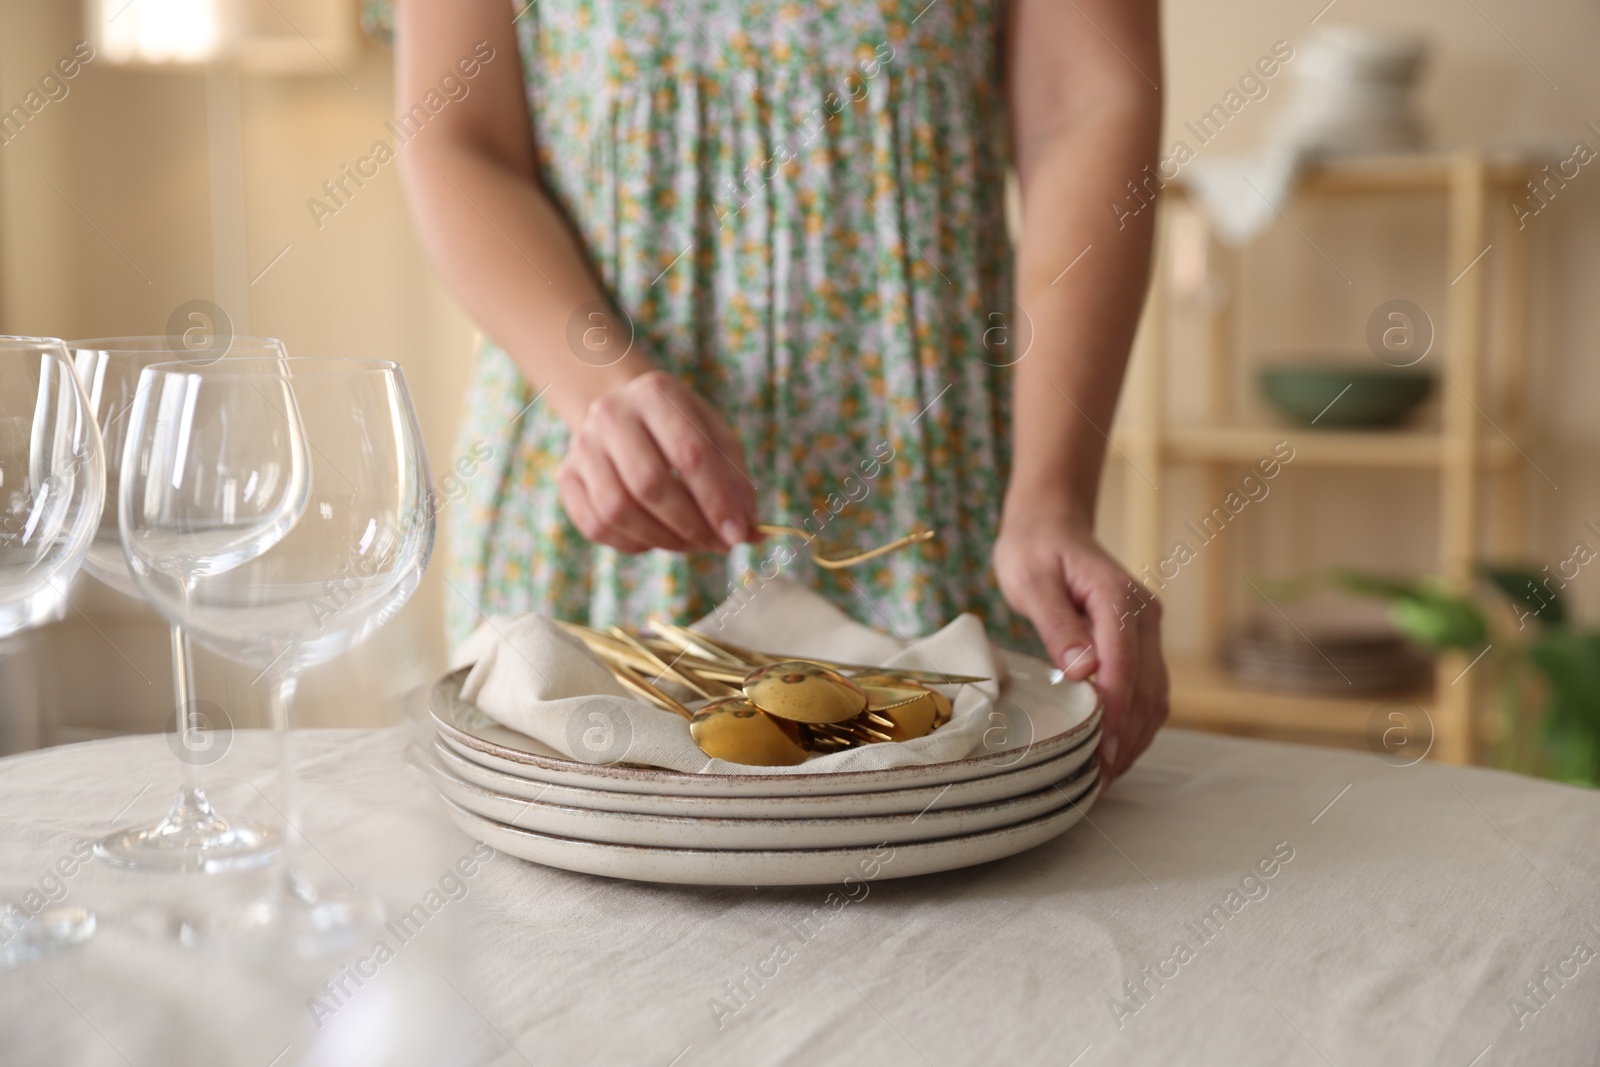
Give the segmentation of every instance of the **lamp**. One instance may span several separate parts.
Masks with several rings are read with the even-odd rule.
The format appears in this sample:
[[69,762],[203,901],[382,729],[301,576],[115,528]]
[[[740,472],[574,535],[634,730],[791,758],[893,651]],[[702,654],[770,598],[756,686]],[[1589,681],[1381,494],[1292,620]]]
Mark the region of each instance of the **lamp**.
[[94,31],[96,50],[104,61],[116,64],[156,65],[161,64],[199,64],[217,60],[223,47],[222,17],[217,0],[91,0],[90,24]]
[[213,300],[224,311],[234,332],[248,332],[248,265],[240,85],[240,74],[326,74],[350,80],[343,70],[358,56],[358,23],[352,0],[85,0],[90,38],[102,62],[132,67],[191,67],[205,71],[212,245]]
[[104,62],[130,66],[205,65],[222,64],[246,73],[342,73],[340,68],[357,55],[358,24],[351,0],[87,0],[91,42]]

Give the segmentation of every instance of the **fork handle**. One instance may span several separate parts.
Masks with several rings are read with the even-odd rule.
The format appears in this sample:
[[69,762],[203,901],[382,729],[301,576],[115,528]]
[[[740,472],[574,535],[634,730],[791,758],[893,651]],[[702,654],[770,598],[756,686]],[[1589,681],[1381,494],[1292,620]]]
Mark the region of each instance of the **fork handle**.
[[809,543],[815,539],[813,535],[806,531],[792,526],[776,524],[757,523],[756,530],[764,534],[781,536],[788,535],[798,536]]
[[813,561],[817,566],[830,570],[844,569],[930,539],[936,536],[935,531],[928,529],[919,529],[910,534],[878,547],[837,558],[832,558],[817,554],[822,543],[819,538],[805,530],[789,526],[774,524],[757,524],[756,529],[763,533],[777,535],[795,535],[805,540],[811,548]]

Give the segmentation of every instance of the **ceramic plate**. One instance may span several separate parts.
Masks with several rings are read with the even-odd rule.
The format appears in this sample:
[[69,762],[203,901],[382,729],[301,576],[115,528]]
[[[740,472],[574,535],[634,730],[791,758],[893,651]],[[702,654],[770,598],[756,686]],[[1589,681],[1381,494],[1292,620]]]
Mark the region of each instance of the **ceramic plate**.
[[710,816],[661,815],[604,811],[525,799],[480,788],[435,766],[435,777],[445,798],[468,811],[504,824],[541,833],[596,842],[666,848],[747,850],[792,850],[894,844],[973,834],[1033,819],[1077,800],[1098,781],[1098,762],[1091,760],[1068,777],[1028,794],[984,804],[894,815],[847,815],[828,818],[734,818]]
[[460,755],[443,742],[435,741],[428,756],[418,753],[420,765],[432,759],[457,778],[486,789],[526,800],[535,799],[554,804],[603,811],[685,816],[736,818],[794,818],[900,814],[967,806],[1019,796],[1068,777],[1090,759],[1097,746],[1101,731],[1094,729],[1073,749],[1034,765],[986,777],[943,785],[864,793],[785,797],[712,797],[633,793],[551,784],[484,767]]
[[984,733],[992,749],[964,759],[875,770],[785,774],[697,774],[621,764],[609,765],[583,763],[563,756],[526,735],[500,725],[459,697],[465,669],[447,676],[434,688],[429,711],[441,739],[460,755],[479,765],[536,781],[606,791],[704,797],[810,796],[885,791],[969,781],[1033,766],[1078,746],[1099,725],[1100,704],[1094,687],[1080,683],[1052,687],[1048,663],[1003,650],[1009,678],[991,716],[994,724]]
[[1020,853],[1051,840],[1079,821],[1098,797],[1098,783],[1080,800],[1027,821],[979,833],[906,844],[881,843],[866,847],[795,850],[728,851],[724,850],[655,848],[594,842],[518,829],[475,814],[445,800],[449,816],[468,835],[504,853],[541,864],[583,873],[651,882],[754,887],[856,883],[926,874],[971,866]]

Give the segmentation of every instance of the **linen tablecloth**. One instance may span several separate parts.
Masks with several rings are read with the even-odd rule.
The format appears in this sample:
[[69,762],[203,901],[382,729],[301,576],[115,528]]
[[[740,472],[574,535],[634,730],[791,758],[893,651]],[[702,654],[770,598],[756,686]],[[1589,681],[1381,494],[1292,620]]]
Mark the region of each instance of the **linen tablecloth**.
[[[443,825],[426,779],[404,760],[414,734],[399,730],[310,732],[301,740],[307,868],[380,894],[404,924],[385,936],[388,954],[359,949],[315,967],[262,968],[196,955],[171,941],[171,915],[206,894],[247,891],[250,879],[157,879],[85,865],[63,880],[67,900],[96,908],[102,927],[88,945],[0,977],[0,1063],[38,1065],[493,1064],[795,1065],[1400,1064],[1594,1064],[1600,1047],[1599,795],[1496,772],[1425,764],[1397,768],[1369,755],[1169,731],[1070,833],[1025,855],[966,871],[899,881],[885,877],[847,887],[707,889],[626,883],[546,869],[479,849]],[[0,885],[33,886],[80,840],[160,811],[176,766],[160,737],[84,744],[0,761]],[[265,739],[242,732],[211,773],[215,800],[229,813],[270,816],[274,791]]]

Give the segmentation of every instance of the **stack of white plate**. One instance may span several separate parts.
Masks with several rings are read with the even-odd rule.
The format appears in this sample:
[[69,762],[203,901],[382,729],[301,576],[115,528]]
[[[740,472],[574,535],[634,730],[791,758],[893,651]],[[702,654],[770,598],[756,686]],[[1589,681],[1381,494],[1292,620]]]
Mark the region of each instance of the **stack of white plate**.
[[1348,626],[1286,623],[1264,619],[1242,628],[1226,646],[1226,659],[1233,672],[1245,681],[1270,688],[1311,693],[1333,693],[1352,696],[1407,692],[1427,684],[1433,670],[1430,662],[1390,627],[1360,629]]
[[460,698],[462,671],[447,677],[435,688],[429,705],[436,733],[429,760],[452,818],[465,832],[502,852],[546,865],[599,875],[668,883],[757,886],[822,884],[908,876],[958,868],[1012,855],[1048,841],[1079,821],[1098,795],[1099,704],[1092,688],[1081,684],[1052,685],[1047,663],[1004,652],[1009,675],[978,754],[945,763],[832,773],[693,774],[624,764],[600,765],[577,762],[518,732],[500,725]]

